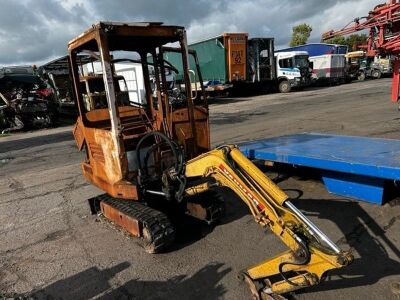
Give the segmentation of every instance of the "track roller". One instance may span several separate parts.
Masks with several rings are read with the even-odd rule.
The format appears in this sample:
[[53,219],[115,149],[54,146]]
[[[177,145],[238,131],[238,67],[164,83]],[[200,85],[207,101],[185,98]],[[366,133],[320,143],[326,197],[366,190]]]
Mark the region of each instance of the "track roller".
[[106,218],[120,226],[133,235],[142,238],[142,244],[147,253],[158,253],[165,249],[172,244],[175,238],[175,230],[167,216],[161,212],[136,201],[133,201],[114,198],[106,194],[104,194],[90,199],[89,200],[92,212],[96,213],[100,210]]

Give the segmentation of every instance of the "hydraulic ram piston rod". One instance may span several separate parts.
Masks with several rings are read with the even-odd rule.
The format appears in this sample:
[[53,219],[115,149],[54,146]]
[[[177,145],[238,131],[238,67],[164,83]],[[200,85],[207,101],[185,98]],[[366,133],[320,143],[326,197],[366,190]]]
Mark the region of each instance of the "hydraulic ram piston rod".
[[284,205],[288,208],[300,219],[308,226],[310,231],[320,238],[323,241],[337,254],[341,252],[340,248],[314,224],[297,208],[288,200],[284,201]]

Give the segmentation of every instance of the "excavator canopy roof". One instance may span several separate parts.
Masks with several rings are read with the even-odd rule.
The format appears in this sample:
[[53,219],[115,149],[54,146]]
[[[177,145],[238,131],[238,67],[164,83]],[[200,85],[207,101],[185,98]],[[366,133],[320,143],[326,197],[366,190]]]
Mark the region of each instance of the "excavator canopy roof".
[[108,46],[110,51],[116,51],[120,50],[125,51],[136,51],[140,49],[151,49],[170,43],[178,42],[183,36],[185,27],[164,25],[160,22],[141,22],[133,23],[111,22],[99,22],[69,42],[68,47],[68,51],[78,50],[82,49],[92,51],[98,51],[98,46],[96,41],[102,33],[108,38]]

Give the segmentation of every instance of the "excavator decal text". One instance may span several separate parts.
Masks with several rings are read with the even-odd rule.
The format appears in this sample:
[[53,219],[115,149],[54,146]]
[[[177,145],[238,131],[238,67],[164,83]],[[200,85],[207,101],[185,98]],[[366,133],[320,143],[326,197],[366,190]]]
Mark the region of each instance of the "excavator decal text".
[[260,211],[264,210],[264,206],[257,201],[257,200],[249,190],[239,182],[239,181],[235,176],[230,173],[228,169],[222,164],[220,164],[219,167],[220,170],[233,181],[234,181],[237,185],[245,194],[258,208]]

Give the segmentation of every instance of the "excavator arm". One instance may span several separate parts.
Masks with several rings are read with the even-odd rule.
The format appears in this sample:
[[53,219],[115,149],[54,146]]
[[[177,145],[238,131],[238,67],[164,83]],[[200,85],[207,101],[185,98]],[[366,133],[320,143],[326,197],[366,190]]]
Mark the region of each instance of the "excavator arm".
[[[241,273],[241,278],[245,280],[250,286],[254,299],[278,299],[283,294],[306,287],[318,284],[328,270],[340,268],[348,265],[352,260],[352,254],[343,251],[337,246],[316,226],[293,205],[286,194],[234,146],[223,146],[199,156],[187,162],[185,174],[188,180],[194,178],[213,179],[213,185],[225,186],[235,192],[248,206],[256,222],[262,226],[267,227],[287,245],[289,250],[249,268]],[[202,183],[186,189],[186,196],[194,195],[206,191],[211,185]]]

